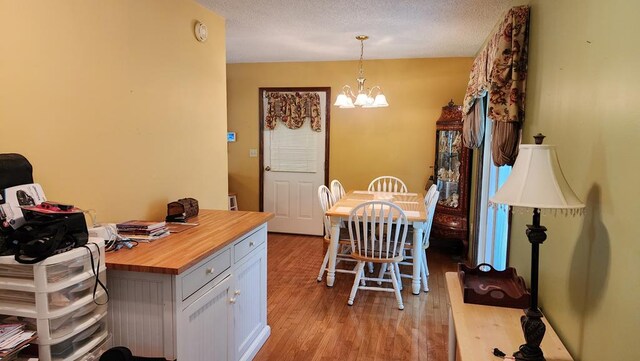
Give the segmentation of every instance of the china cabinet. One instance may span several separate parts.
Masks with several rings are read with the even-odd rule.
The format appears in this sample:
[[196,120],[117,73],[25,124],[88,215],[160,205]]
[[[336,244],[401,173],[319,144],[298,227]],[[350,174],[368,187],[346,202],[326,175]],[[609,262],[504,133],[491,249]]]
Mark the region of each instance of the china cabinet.
[[462,256],[466,259],[468,248],[468,232],[469,198],[471,150],[462,146],[462,106],[456,105],[451,100],[447,106],[443,106],[441,115],[436,124],[436,156],[434,169],[436,184],[440,193],[433,221],[431,234],[434,239],[443,240],[461,241],[463,248]]

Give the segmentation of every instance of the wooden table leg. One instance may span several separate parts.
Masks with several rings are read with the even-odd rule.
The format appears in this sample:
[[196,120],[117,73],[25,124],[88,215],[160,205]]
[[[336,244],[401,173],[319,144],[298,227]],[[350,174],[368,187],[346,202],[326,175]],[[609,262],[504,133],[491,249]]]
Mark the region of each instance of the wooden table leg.
[[449,329],[448,350],[448,361],[456,361],[456,346],[457,341],[456,339],[455,328],[452,311],[450,305],[448,314],[449,316],[449,321],[448,325]]
[[413,264],[412,287],[412,293],[419,296],[421,287],[421,280],[420,269],[424,252],[422,245],[423,231],[422,222],[415,222],[413,225]]
[[339,243],[340,231],[341,219],[338,217],[331,217],[331,240],[329,246],[329,257],[327,279],[327,286],[331,287],[334,285],[335,277],[336,261]]

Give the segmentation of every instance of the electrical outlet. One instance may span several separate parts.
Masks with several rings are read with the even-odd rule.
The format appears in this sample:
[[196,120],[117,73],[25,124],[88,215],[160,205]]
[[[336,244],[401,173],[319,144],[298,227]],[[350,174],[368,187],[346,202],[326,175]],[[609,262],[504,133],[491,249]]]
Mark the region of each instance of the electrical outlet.
[[249,157],[257,157],[258,155],[258,150],[254,148],[250,149],[249,150]]

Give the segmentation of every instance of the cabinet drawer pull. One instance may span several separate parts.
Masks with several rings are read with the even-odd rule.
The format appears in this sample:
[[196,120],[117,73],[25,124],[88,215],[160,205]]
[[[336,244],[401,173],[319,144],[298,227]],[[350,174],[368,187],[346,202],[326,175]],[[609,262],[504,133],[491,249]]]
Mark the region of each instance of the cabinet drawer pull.
[[231,304],[235,304],[236,300],[236,298],[234,297],[229,300],[229,301]]
[[207,274],[213,274],[214,270],[214,268],[207,268],[205,272]]
[[253,247],[255,245],[254,241],[250,241],[249,244],[250,247]]
[[239,290],[237,290],[233,293],[236,295],[240,295],[241,293],[241,291]]

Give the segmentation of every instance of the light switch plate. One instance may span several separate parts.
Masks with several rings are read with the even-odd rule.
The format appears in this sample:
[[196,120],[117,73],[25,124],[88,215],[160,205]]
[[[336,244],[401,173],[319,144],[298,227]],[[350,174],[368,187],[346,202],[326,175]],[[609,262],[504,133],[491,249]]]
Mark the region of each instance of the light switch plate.
[[249,157],[257,157],[258,155],[258,150],[254,148],[250,148],[252,149],[249,149]]

